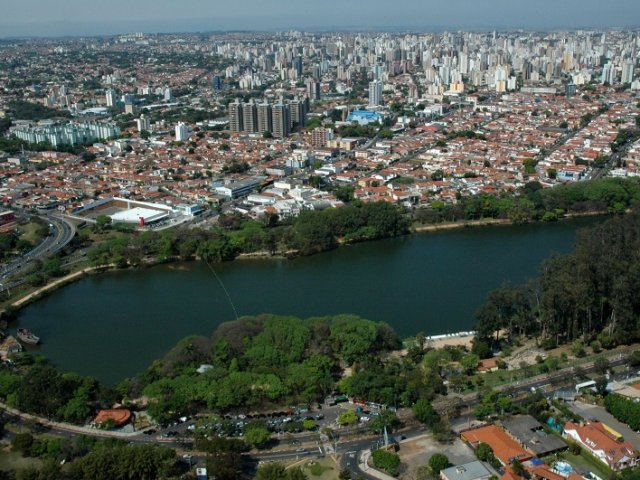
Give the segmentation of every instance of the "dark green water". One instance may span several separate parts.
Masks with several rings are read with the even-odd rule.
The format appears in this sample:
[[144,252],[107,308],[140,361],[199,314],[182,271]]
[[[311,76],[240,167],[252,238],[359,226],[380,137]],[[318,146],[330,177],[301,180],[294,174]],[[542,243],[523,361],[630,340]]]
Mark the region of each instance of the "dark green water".
[[[473,314],[488,292],[507,280],[518,283],[536,275],[539,265],[552,251],[569,252],[579,228],[601,221],[596,219],[580,219],[560,223],[464,229],[424,234],[351,246],[315,256],[290,260],[261,260],[237,261],[215,267],[240,316],[267,312],[305,317],[349,312],[372,320],[389,322],[403,337],[423,331],[430,335],[473,329]],[[150,268],[145,270],[116,272],[85,278],[58,291],[21,311],[19,324],[32,330],[43,339],[37,350],[50,359],[61,369],[94,376],[110,384],[141,371],[183,337],[191,334],[210,335],[220,323],[234,318],[233,310],[217,279],[203,263],[189,263]]]

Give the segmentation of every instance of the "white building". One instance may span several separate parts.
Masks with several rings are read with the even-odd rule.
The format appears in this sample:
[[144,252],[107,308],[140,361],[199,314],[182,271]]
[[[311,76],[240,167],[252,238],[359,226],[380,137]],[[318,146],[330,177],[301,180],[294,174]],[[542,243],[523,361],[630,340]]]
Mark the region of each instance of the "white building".
[[376,106],[381,105],[382,101],[383,82],[379,80],[374,80],[369,83],[369,106]]
[[29,143],[48,143],[55,147],[62,145],[72,145],[87,144],[99,140],[105,140],[120,136],[120,129],[115,123],[87,122],[80,123],[72,123],[60,124],[56,123],[40,127],[15,127],[10,130],[16,137]]
[[117,101],[115,90],[109,89],[106,91],[106,105],[109,107],[113,107],[116,105]]
[[601,85],[606,83],[611,85],[615,83],[616,76],[616,72],[615,67],[610,61],[604,65],[601,77]]
[[627,61],[623,64],[622,71],[621,83],[626,84],[631,84],[633,81],[634,68],[634,64],[633,61]]
[[145,131],[149,132],[151,129],[151,121],[149,117],[144,114],[142,114],[136,121],[138,131],[140,132],[144,130]]
[[179,122],[177,126],[175,127],[175,131],[176,141],[185,141],[189,139],[191,132],[189,126],[182,122]]

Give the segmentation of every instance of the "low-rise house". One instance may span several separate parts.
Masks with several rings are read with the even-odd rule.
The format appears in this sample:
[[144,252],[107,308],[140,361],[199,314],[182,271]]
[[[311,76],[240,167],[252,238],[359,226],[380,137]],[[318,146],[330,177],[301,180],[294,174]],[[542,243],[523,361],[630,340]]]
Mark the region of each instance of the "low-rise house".
[[506,432],[522,446],[533,452],[538,456],[541,457],[566,449],[567,445],[558,437],[546,432],[542,424],[529,415],[522,415],[503,422],[502,424]]
[[590,452],[590,453],[615,471],[620,471],[627,468],[636,466],[640,457],[632,445],[628,442],[617,439],[605,428],[604,424],[597,422],[588,422],[583,425],[567,422],[564,427],[564,436],[578,443]]
[[488,480],[493,474],[482,461],[474,461],[461,465],[453,466],[445,469],[440,472],[440,476],[441,480]]
[[496,458],[504,465],[509,465],[513,460],[517,459],[521,461],[525,461],[533,457],[533,452],[524,448],[500,428],[494,425],[488,425],[480,428],[465,431],[461,433],[461,438],[468,443],[475,449],[481,443],[485,443],[491,447]]
[[484,359],[480,360],[477,368],[478,372],[483,373],[490,372],[498,370],[498,357],[491,357],[493,358]]

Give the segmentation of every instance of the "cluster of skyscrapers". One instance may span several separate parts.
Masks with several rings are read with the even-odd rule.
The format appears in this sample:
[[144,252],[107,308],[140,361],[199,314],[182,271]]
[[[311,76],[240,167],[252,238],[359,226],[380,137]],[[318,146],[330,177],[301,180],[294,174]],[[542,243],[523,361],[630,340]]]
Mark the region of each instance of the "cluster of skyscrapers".
[[229,121],[229,127],[232,132],[257,133],[263,133],[267,132],[278,138],[284,138],[297,128],[305,126],[306,116],[309,109],[309,101],[306,97],[304,100],[296,99],[288,101],[281,100],[274,104],[267,102],[258,103],[252,99],[247,102],[242,102],[238,99],[228,105]]

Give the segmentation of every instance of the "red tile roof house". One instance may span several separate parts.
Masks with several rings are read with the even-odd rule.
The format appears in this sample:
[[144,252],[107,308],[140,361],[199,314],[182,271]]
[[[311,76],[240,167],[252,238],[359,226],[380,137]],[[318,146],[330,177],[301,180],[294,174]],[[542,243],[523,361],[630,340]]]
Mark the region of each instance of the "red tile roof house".
[[486,443],[491,447],[496,458],[504,465],[508,465],[515,459],[522,461],[526,461],[534,456],[534,453],[524,448],[500,428],[494,425],[488,425],[482,427],[461,432],[461,438],[468,443],[475,449],[481,443]]
[[632,445],[628,442],[621,442],[615,439],[604,427],[602,423],[598,422],[589,422],[583,425],[567,422],[564,427],[564,436],[575,441],[584,447],[592,454],[607,465],[614,471],[620,471],[628,467],[633,467],[637,464],[640,457]]

